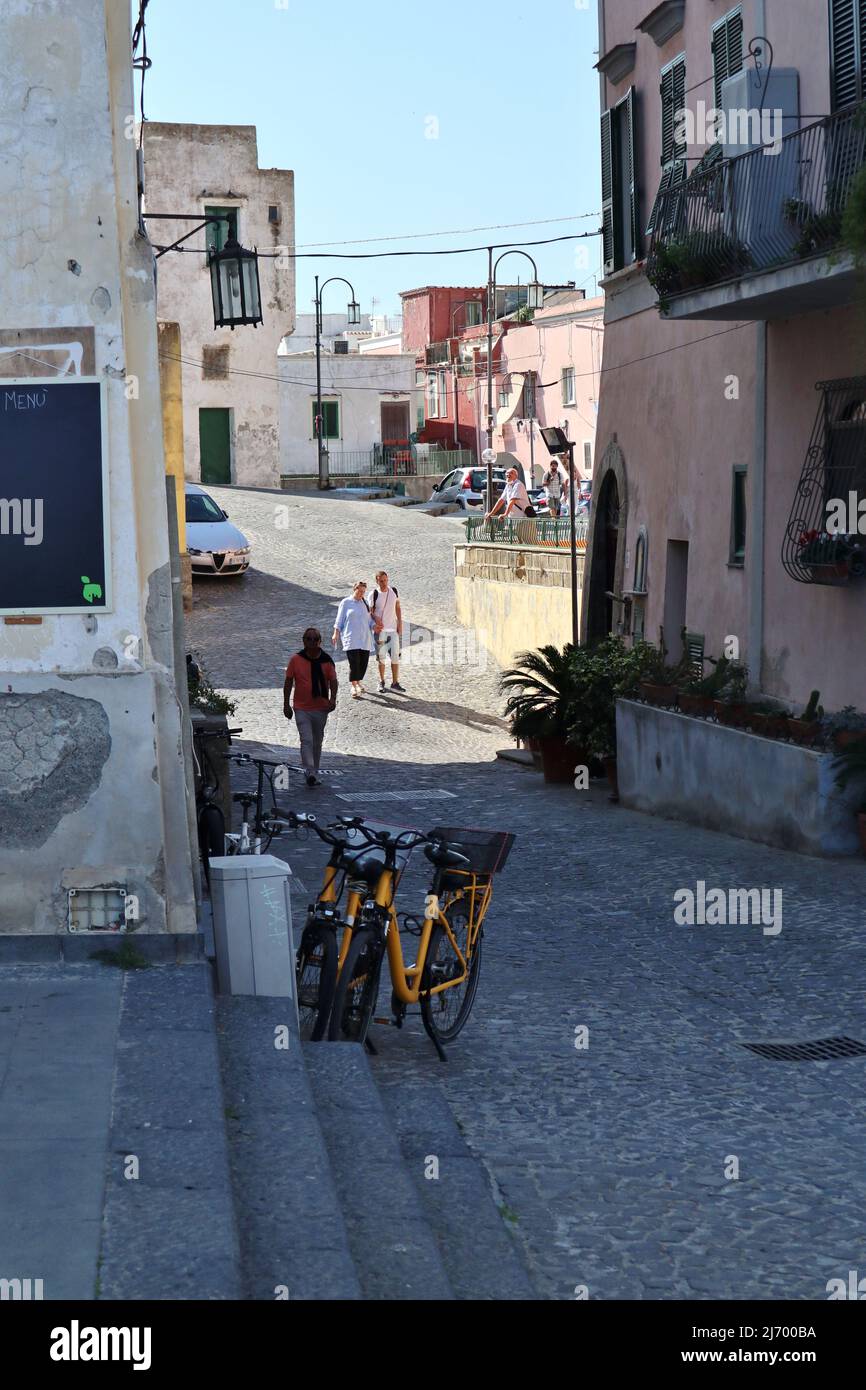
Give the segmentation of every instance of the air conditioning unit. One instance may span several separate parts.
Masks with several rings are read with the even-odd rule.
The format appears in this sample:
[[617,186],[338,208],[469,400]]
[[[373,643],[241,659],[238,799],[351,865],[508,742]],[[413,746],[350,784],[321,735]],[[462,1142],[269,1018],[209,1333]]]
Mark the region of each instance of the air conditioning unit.
[[349,343],[347,339],[338,339],[333,342],[334,353],[338,355],[348,355],[349,351]]

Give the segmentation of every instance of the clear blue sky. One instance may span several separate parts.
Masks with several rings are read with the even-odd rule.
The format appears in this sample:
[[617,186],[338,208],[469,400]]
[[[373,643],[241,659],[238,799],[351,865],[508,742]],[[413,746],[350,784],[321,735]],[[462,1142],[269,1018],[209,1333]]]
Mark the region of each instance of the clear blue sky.
[[[440,0],[433,6],[413,0],[286,0],[176,0],[151,0],[147,13],[148,52],[153,64],[146,81],[145,112],[152,120],[256,125],[260,165],[295,170],[297,250],[305,243],[335,242],[600,214],[596,6],[587,0]],[[315,273],[345,275],[354,283],[363,311],[399,312],[399,290],[427,284],[480,284],[486,280],[486,254],[455,257],[424,256],[376,261],[297,261],[297,310],[309,310]],[[350,250],[423,249],[519,242],[598,229],[598,218],[346,248]],[[591,294],[599,272],[600,240],[596,238],[531,249],[545,283],[583,282]],[[500,267],[500,281],[527,280],[529,263],[513,256]],[[325,312],[343,308],[342,286],[326,292]]]

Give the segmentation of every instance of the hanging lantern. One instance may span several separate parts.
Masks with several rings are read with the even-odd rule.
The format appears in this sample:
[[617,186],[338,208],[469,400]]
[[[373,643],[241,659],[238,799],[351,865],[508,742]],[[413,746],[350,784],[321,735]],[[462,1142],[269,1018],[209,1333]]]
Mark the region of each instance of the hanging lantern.
[[234,327],[246,325],[256,326],[263,322],[257,253],[242,248],[232,233],[221,251],[211,250],[209,256],[214,312],[214,327]]

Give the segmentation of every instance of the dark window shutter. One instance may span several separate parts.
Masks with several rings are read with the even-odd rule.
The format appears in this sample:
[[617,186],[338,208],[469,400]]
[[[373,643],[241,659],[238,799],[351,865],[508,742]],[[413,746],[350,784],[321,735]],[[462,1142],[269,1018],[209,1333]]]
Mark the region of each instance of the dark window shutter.
[[830,16],[831,28],[831,75],[832,106],[835,111],[851,105],[860,99],[863,93],[863,41],[866,36],[866,0],[831,0]]
[[624,103],[623,155],[625,162],[625,185],[628,190],[629,204],[628,213],[632,247],[632,260],[638,260],[642,241],[639,224],[639,195],[637,179],[636,98],[633,86],[627,94]]
[[687,174],[687,165],[685,160],[677,160],[670,163],[663,172],[649,222],[646,228],[646,236],[650,236],[655,232],[660,237],[667,237],[676,232],[680,221],[680,213],[683,201],[682,197],[676,199],[668,198],[663,210],[663,201],[668,193],[685,185]]
[[721,108],[722,96],[722,83],[743,69],[743,34],[744,30],[742,14],[739,10],[727,15],[713,27],[712,52],[714,67],[714,99],[716,108]]
[[664,168],[673,158],[674,142],[674,68],[671,67],[662,72],[660,89],[662,122],[661,143],[661,163]]
[[601,163],[603,238],[603,263],[605,276],[612,273],[615,267],[614,202],[613,142],[613,120],[612,113],[609,109],[601,116]]
[[685,140],[676,140],[676,132],[678,123],[685,108],[686,98],[686,62],[685,57],[677,60],[673,70],[674,139],[672,157],[679,158],[685,157],[687,149]]

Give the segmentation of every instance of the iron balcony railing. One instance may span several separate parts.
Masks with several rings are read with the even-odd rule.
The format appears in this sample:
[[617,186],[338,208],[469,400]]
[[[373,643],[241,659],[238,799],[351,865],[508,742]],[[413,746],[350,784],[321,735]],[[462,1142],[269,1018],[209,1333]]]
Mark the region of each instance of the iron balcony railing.
[[446,340],[428,345],[426,349],[426,362],[428,366],[446,364],[451,361],[451,344],[450,340]]
[[[866,512],[866,377],[819,383],[821,403],[783,541],[782,562],[787,573],[798,582],[840,586],[866,576],[866,533]],[[859,515],[862,502],[864,515]]]
[[655,206],[647,275],[662,299],[792,263],[832,250],[840,241],[843,217],[855,180],[866,165],[866,107],[864,103],[785,136],[775,151],[761,147],[729,159],[722,159],[716,146],[689,177],[679,182],[669,170]]
[[443,475],[456,468],[473,466],[474,457],[469,450],[431,450],[408,443],[378,445],[369,450],[328,451],[329,475],[334,478],[390,476]]
[[[488,520],[477,517],[465,521],[467,542],[474,543],[515,544],[562,549],[570,549],[570,521],[569,517],[510,518]],[[576,537],[578,550],[585,551],[588,533],[588,518],[578,517],[576,521]]]

